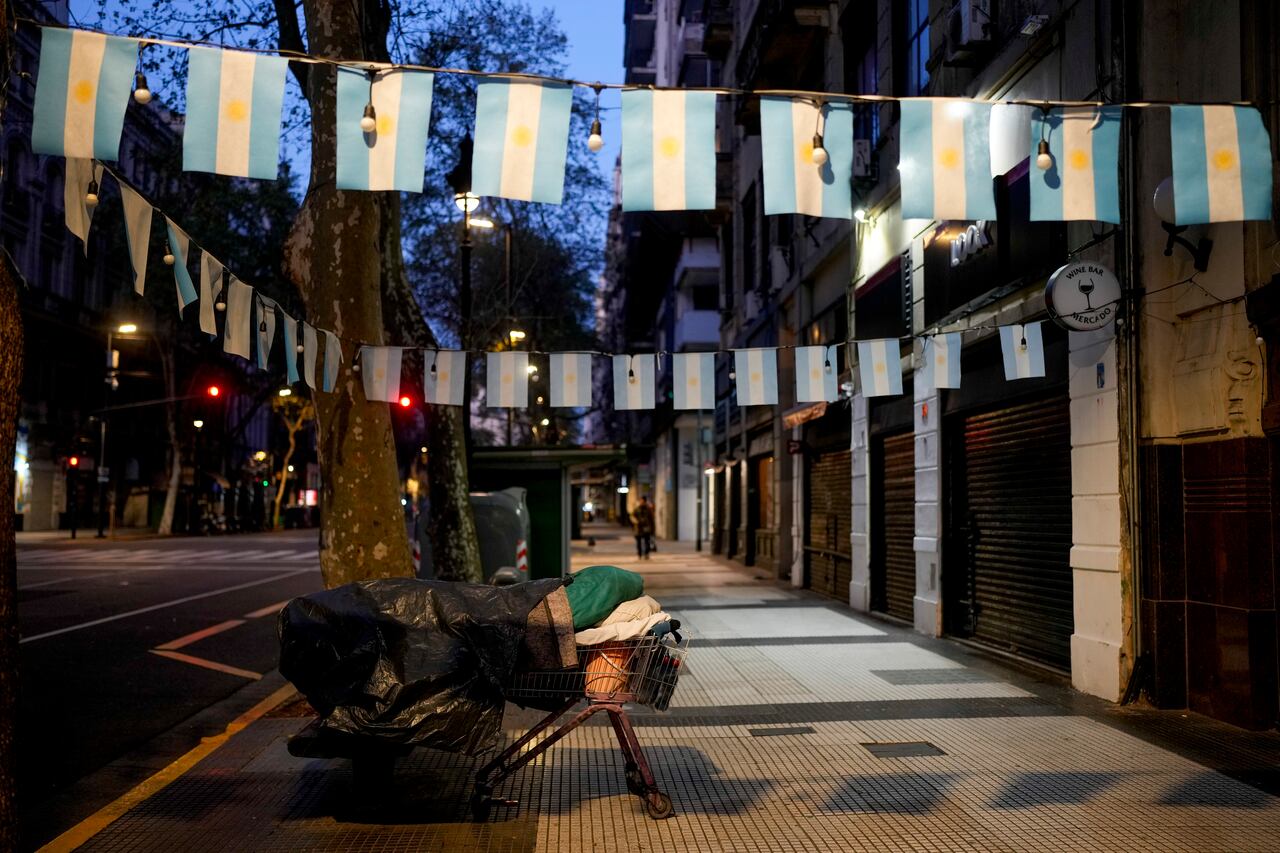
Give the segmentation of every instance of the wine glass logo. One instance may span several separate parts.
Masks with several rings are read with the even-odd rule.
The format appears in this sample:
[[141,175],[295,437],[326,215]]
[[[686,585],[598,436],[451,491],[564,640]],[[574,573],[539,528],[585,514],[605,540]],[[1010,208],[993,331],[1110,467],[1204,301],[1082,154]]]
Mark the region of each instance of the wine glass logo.
[[1086,297],[1087,310],[1092,310],[1090,294],[1095,290],[1096,284],[1091,278],[1079,282],[1077,286],[1080,293]]

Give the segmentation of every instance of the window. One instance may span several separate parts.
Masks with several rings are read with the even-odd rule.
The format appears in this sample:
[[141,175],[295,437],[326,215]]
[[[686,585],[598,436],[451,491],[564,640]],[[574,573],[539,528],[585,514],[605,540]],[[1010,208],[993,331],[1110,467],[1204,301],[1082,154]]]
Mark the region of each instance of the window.
[[929,0],[906,0],[898,7],[900,14],[898,22],[899,36],[898,44],[903,46],[896,69],[900,82],[895,87],[899,95],[912,96],[925,94],[929,81],[929,74],[926,65],[929,55]]
[[744,290],[752,290],[756,285],[757,254],[759,245],[756,224],[757,207],[755,185],[752,185],[747,191],[741,203],[742,243],[743,258],[742,279]]
[[691,296],[692,310],[698,311],[705,310],[717,310],[718,306],[718,296],[714,285],[705,285],[702,284],[691,287]]

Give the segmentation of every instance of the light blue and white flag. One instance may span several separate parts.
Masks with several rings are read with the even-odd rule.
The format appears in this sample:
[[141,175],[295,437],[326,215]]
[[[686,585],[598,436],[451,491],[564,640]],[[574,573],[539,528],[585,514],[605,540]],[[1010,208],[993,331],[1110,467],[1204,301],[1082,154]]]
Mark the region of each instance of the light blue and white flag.
[[169,252],[175,257],[173,266],[179,314],[184,310],[186,306],[197,300],[198,296],[187,265],[190,242],[189,236],[166,216],[165,218]]
[[202,331],[213,336],[217,335],[215,304],[221,291],[224,266],[207,251],[202,250],[200,268],[199,324]]
[[282,309],[280,310],[283,341],[284,355],[286,367],[287,383],[291,385],[299,380],[297,365],[298,347],[298,338],[297,334],[298,322]]
[[631,89],[622,92],[622,207],[624,211],[684,210],[713,209],[716,205],[715,112],[716,96],[714,92],[671,90]]
[[325,339],[324,350],[324,358],[322,384],[322,392],[332,392],[336,386],[339,370],[343,357],[340,341],[336,334],[328,330],[320,330]]
[[802,346],[796,348],[796,401],[800,403],[811,402],[833,402],[838,398],[837,367],[838,369],[837,344],[828,346]]
[[1202,106],[1178,105],[1170,107],[1173,184],[1176,224],[1181,225],[1224,221],[1265,220],[1271,217],[1272,170],[1270,140],[1257,109],[1246,106],[1216,105]]
[[614,401],[614,410],[638,410],[653,409],[655,405],[656,358],[654,354],[644,354],[628,355],[613,355]]
[[[393,190],[421,193],[423,188],[425,161],[433,88],[433,73],[391,68],[378,71],[371,85],[368,71],[339,66],[337,81],[336,188],[341,189],[370,190]],[[374,106],[375,130],[366,133],[359,127],[368,103]]]
[[962,337],[960,332],[951,332],[924,337],[923,356],[923,365],[931,387],[935,389],[957,389],[961,387],[961,359]]
[[287,59],[240,51],[193,47],[189,51],[186,124],[183,135],[183,170],[274,180],[278,174],[280,129]]
[[143,197],[123,183],[119,183],[128,244],[130,261],[134,277],[134,290],[139,296],[145,293],[145,280],[149,251],[151,227],[154,209]]
[[522,351],[486,352],[486,406],[490,408],[522,408],[528,406],[528,353]]
[[264,370],[268,368],[269,356],[274,342],[276,323],[276,302],[258,293],[256,301],[255,321],[256,337],[256,362],[259,369]]
[[556,408],[571,407],[591,407],[591,381],[592,357],[590,353],[578,352],[567,353],[552,353],[550,357],[550,366],[551,406]]
[[400,399],[400,386],[403,348],[392,346],[366,346],[360,347],[358,359],[360,364],[365,398],[371,401],[396,402]]
[[709,410],[715,407],[714,353],[706,352],[678,353],[673,355],[673,407],[678,410]]
[[989,142],[990,104],[943,98],[915,98],[901,101],[901,129],[900,174],[903,218],[954,220],[996,219]]
[[1023,325],[1002,326],[999,330],[1002,350],[1005,378],[1009,380],[1045,377],[1046,376],[1044,357],[1044,351],[1040,321]]
[[254,291],[252,287],[241,282],[234,275],[229,279],[226,317],[224,323],[224,352],[242,357],[246,360],[250,359],[251,343],[251,318],[254,299]]
[[[799,213],[816,216],[850,219],[853,214],[851,188],[853,153],[852,106],[847,103],[828,103],[820,105],[811,100],[769,96],[762,96],[760,100],[765,214]],[[821,165],[813,163],[814,136],[820,133],[827,160]]]
[[901,395],[903,391],[899,340],[895,338],[857,341],[858,360],[863,397],[890,396]]
[[[1120,128],[1123,110],[1119,106],[1058,108],[1036,112],[1031,121],[1030,219],[1036,221],[1091,220],[1120,223],[1118,174],[1120,153]],[[1035,164],[1041,140],[1048,141],[1052,163],[1049,169],[1041,169]]]
[[466,395],[465,386],[467,353],[463,351],[445,350],[424,350],[424,401],[429,404],[440,405],[460,406],[465,404]]
[[35,94],[31,146],[34,153],[86,159],[117,160],[125,112],[130,99],[138,52],[137,40],[78,30],[42,27],[39,75]]
[[737,398],[738,406],[767,405],[776,405],[778,401],[777,372],[777,359],[776,348],[751,348],[734,350]]
[[559,204],[562,198],[573,90],[564,84],[509,78],[488,78],[478,83],[472,171],[472,192],[478,195]]
[[64,215],[66,227],[82,241],[82,247],[86,257],[88,253],[88,238],[95,206],[88,205],[86,199],[90,181],[96,181],[101,187],[104,171],[103,167],[93,160],[78,158],[68,158],[65,162],[64,193]]
[[309,324],[303,322],[303,376],[309,388],[316,389],[316,371],[317,355],[319,350],[317,333],[315,328]]

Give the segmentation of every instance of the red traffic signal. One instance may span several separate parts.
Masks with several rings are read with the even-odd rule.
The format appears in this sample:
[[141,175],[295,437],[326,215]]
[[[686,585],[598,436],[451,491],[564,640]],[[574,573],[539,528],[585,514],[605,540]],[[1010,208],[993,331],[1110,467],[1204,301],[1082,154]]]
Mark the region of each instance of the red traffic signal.
[[221,388],[217,385],[209,385],[206,390],[207,396],[215,398],[221,395]]
[[409,408],[412,404],[412,400],[409,396],[405,395],[399,398],[399,405],[403,408]]
[[78,468],[80,460],[78,456],[72,456],[68,458],[68,466],[74,468]]

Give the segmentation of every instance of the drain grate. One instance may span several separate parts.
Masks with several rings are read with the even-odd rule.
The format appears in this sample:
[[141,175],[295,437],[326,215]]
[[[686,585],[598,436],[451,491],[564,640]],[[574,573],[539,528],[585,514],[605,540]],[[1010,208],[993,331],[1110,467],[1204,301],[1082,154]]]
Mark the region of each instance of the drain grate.
[[895,758],[924,757],[947,755],[944,751],[928,742],[900,742],[896,743],[866,743],[860,744],[874,756],[882,759]]
[[762,728],[752,728],[748,729],[749,734],[754,737],[778,736],[812,734],[817,731],[811,726],[794,726],[792,727]]

